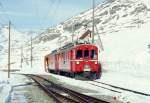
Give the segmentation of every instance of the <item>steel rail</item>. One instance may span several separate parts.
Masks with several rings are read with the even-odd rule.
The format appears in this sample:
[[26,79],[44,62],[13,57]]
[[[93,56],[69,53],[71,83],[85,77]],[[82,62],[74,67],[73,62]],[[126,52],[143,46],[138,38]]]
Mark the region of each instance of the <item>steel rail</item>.
[[[82,103],[107,103],[109,103],[103,100],[98,99],[90,96],[86,95],[83,94],[69,89],[61,86],[52,82],[53,81],[49,81],[49,80],[39,76],[35,75],[33,76],[36,76],[40,78],[42,78],[48,82],[49,82],[55,85],[55,87],[59,88],[66,91],[72,95],[77,97],[78,99],[82,100]],[[96,101],[97,102],[95,102],[95,101]]]
[[[57,103],[62,103],[62,101],[60,99],[59,100],[57,96],[60,96],[66,99],[67,100],[71,101],[71,103],[73,102],[73,103],[91,103],[91,102],[86,102],[84,100],[80,99],[81,100],[73,99],[76,98],[73,94],[74,97],[73,98],[69,98],[69,97],[60,94],[61,94],[56,92],[57,92],[52,89],[50,87],[46,86],[39,82],[39,81],[34,78],[34,77],[27,75],[26,76],[30,77],[31,79],[34,80],[37,84],[39,84],[40,87],[42,87],[46,93],[49,93],[50,95],[49,96],[52,96],[56,100]],[[45,80],[45,78],[42,78],[37,76],[36,77],[38,77],[38,78]],[[77,97],[79,96],[76,95]],[[56,96],[56,95],[58,95]],[[35,75],[34,75],[35,76]],[[48,82],[48,81],[47,81]]]
[[133,90],[121,87],[117,86],[116,86],[102,82],[94,81],[93,82],[105,85],[118,89],[127,91],[131,92],[142,95],[146,96],[150,96],[150,94],[145,93]]
[[80,101],[79,103],[110,103],[103,100],[98,99],[87,95],[85,95],[81,93],[79,93],[75,91],[69,89],[61,86],[57,84],[56,84],[49,80],[39,76],[35,75],[31,75],[29,76],[33,76],[43,79],[45,81],[46,81],[51,84],[56,88],[62,90],[64,91],[62,92],[67,92],[68,93]]
[[29,77],[37,83],[48,95],[53,97],[55,99],[56,103],[62,103],[60,99],[57,98],[55,94],[51,91],[44,85],[39,82],[34,78],[33,77],[28,75],[28,77]]
[[107,90],[119,93],[123,93],[122,92],[115,90],[102,86],[91,83],[87,83],[101,88],[102,88]]

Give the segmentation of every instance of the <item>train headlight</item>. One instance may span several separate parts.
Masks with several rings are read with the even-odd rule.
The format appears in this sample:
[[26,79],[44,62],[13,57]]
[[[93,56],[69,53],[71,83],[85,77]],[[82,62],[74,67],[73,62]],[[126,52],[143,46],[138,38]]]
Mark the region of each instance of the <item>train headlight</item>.
[[79,60],[78,62],[77,60],[76,64],[80,64]]
[[97,64],[97,61],[95,61],[95,64]]

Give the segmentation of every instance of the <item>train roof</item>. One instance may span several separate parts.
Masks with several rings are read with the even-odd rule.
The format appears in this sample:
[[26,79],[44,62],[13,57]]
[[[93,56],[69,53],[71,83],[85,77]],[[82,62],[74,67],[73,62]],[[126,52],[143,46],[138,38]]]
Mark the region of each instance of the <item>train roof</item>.
[[70,48],[83,45],[91,45],[95,46],[96,45],[89,43],[91,42],[83,42],[85,43],[81,42],[76,42],[74,43],[69,43],[57,49],[52,51],[51,53],[54,54],[52,53],[57,53],[59,51],[63,51],[69,48]]

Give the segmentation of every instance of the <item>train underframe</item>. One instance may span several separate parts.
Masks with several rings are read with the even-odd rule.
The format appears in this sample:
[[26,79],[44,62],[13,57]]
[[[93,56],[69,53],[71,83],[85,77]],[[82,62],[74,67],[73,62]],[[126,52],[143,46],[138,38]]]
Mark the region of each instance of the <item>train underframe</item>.
[[58,74],[59,75],[66,76],[71,78],[80,79],[89,79],[93,80],[98,79],[101,77],[101,71],[97,72],[92,72],[90,71],[86,72],[88,71],[84,72],[70,72],[58,70],[48,69],[48,72],[51,73]]

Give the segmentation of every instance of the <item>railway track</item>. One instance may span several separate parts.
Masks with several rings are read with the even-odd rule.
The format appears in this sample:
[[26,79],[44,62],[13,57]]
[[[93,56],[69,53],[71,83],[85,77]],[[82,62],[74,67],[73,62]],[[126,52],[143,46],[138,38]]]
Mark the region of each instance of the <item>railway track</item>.
[[[150,94],[145,93],[133,90],[121,87],[112,85],[107,83],[97,81],[93,81],[91,82],[87,82],[90,84],[101,88],[109,90],[114,92],[121,93],[122,93],[122,91],[132,92],[133,93],[146,96],[150,96]],[[95,85],[95,83],[96,83],[96,84]],[[107,87],[106,88],[106,86],[107,86]]]
[[28,77],[29,77],[38,84],[38,86],[44,90],[48,96],[52,97],[56,103],[109,103],[107,102],[102,100],[89,96],[83,94],[69,89],[61,86],[57,84],[56,84],[49,80],[39,76],[35,75],[24,75]]

